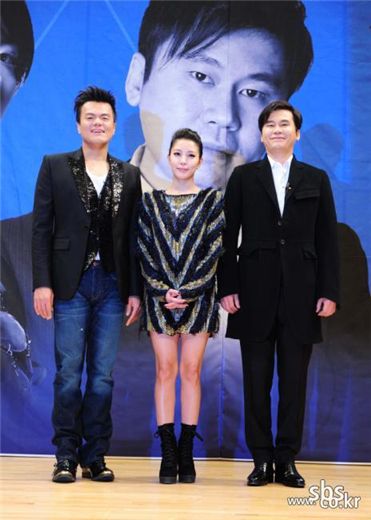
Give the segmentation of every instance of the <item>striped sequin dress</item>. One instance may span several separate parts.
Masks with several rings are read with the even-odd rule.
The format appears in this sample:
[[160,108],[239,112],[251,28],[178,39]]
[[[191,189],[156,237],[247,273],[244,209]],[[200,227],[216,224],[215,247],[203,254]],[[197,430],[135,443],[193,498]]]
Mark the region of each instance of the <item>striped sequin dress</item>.
[[[195,194],[171,195],[159,190],[144,194],[140,205],[138,225],[138,250],[145,290],[144,299],[144,311],[142,317],[142,329],[170,335],[203,332],[215,333],[218,328],[218,304],[216,300],[216,271],[218,259],[222,252],[222,231],[224,226],[223,197],[221,191],[209,188]],[[171,288],[179,290],[182,298],[187,299],[188,307],[184,309],[169,310],[164,307],[166,291]]]

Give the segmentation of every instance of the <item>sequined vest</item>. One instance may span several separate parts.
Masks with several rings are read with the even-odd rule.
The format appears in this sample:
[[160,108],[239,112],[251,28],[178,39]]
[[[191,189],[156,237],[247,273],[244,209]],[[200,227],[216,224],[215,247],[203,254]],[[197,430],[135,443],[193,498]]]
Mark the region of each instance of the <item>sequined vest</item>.
[[106,272],[113,272],[115,268],[113,248],[112,227],[112,174],[110,168],[99,198],[90,177],[85,173],[87,185],[88,205],[88,209],[91,219],[84,270],[88,269],[94,260],[99,250],[100,259],[103,267]]

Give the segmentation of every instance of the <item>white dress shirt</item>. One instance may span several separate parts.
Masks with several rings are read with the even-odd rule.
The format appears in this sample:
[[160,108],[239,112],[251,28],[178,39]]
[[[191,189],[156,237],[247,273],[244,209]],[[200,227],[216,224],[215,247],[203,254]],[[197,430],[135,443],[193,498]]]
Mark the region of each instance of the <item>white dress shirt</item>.
[[102,175],[96,175],[86,169],[86,171],[92,182],[99,198],[105,182],[107,175],[108,174]]
[[291,163],[293,158],[293,154],[282,164],[278,162],[273,159],[268,155],[268,159],[270,163],[273,177],[274,184],[278,201],[281,217],[283,214],[285,201],[286,191],[288,187],[288,181]]

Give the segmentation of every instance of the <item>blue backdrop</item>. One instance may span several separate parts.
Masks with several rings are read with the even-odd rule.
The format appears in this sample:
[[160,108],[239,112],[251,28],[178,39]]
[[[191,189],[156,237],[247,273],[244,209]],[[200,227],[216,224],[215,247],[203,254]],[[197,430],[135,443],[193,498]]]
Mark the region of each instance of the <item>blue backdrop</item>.
[[[137,50],[138,30],[148,2],[134,1],[35,1],[27,2],[32,22],[35,40],[35,54],[30,76],[9,104],[2,121],[1,205],[3,270],[1,278],[6,290],[9,311],[23,327],[30,341],[30,360],[20,359],[2,374],[1,451],[7,453],[52,453],[50,420],[54,369],[53,346],[53,326],[34,316],[32,309],[30,253],[30,215],[36,178],[42,155],[79,148],[80,140],[76,132],[72,106],[77,91],[93,83],[113,91],[118,103],[118,127],[110,151],[114,155],[127,160],[144,140],[137,109],[126,102],[124,85],[132,54]],[[304,440],[301,458],[314,460],[371,461],[371,354],[369,272],[371,265],[371,148],[369,143],[371,112],[369,97],[371,85],[370,2],[306,1],[308,28],[312,36],[314,48],[314,63],[302,87],[290,100],[303,111],[304,121],[301,140],[296,151],[299,158],[326,170],[330,176],[335,197],[339,223],[342,278],[342,310],[325,324],[325,342],[315,347],[310,367]],[[203,398],[200,426],[205,442],[197,447],[197,456],[250,457],[244,443],[241,364],[238,343],[232,340],[225,340],[222,332],[208,344],[202,376]],[[111,452],[118,455],[159,454],[158,442],[153,440],[155,417],[152,393],[154,378],[154,359],[148,339],[134,330],[124,332],[115,374],[116,382],[113,407],[114,433]],[[273,390],[273,401],[276,405],[276,385]]]

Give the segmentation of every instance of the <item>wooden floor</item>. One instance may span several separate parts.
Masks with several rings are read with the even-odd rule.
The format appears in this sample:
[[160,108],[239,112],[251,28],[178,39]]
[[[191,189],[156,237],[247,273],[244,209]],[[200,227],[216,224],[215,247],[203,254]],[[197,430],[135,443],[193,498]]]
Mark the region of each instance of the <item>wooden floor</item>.
[[[252,463],[229,461],[197,461],[197,483],[191,484],[159,485],[157,479],[159,461],[151,459],[110,458],[106,460],[117,476],[113,483],[100,483],[78,478],[74,484],[54,484],[50,479],[54,459],[29,457],[0,457],[1,473],[1,520],[57,520],[61,519],[82,520],[196,520],[289,519],[346,519],[371,519],[371,466],[318,464],[297,464],[298,468],[306,479],[308,487],[299,490],[273,484],[258,488],[247,487],[245,483],[246,475],[252,470]],[[341,486],[348,495],[348,500],[333,500],[331,509],[327,503],[332,491],[328,488],[321,492],[322,506],[318,503],[310,505],[288,505],[288,497],[309,497],[309,486],[320,486],[321,478],[325,481],[322,485]],[[353,497],[361,497],[357,509]]]

